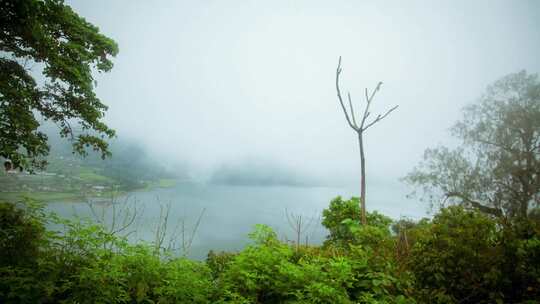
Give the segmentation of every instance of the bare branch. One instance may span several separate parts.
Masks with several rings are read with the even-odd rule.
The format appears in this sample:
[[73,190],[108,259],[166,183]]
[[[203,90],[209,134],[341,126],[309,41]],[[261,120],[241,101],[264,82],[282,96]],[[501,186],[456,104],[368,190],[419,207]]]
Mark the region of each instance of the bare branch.
[[375,89],[372,93],[369,99],[370,104],[373,99],[375,95],[380,89],[381,85],[383,84],[382,82],[378,82],[378,83]]
[[367,103],[369,103],[370,99],[369,97],[368,88],[365,88],[365,98]]
[[[111,232],[115,234],[122,232],[123,231],[132,225],[137,217],[138,213],[137,207],[135,204],[133,210],[131,213],[129,208],[125,212],[124,220],[123,221],[122,226]],[[132,213],[131,217],[129,217],[129,214]]]
[[336,72],[336,86],[337,96],[346,119],[350,127],[357,132],[359,132],[359,129],[352,122],[347,111],[342,98],[340,89],[339,84],[339,77],[341,73],[342,69],[341,68],[341,55],[339,58],[338,66]]
[[366,121],[370,114],[369,109],[375,95],[380,89],[382,82],[379,82],[373,92],[369,96],[369,92],[367,88],[365,88],[366,107],[365,108],[360,127],[360,131],[362,132],[366,130],[367,128],[368,127],[364,127]]
[[396,109],[398,108],[398,105],[395,106],[389,110],[383,115],[381,115],[379,114],[376,119],[367,125],[368,126],[362,127],[362,131],[364,131],[366,130],[373,125],[378,122],[385,118],[388,115]]
[[194,226],[190,236],[189,239],[188,246],[189,247],[185,248],[183,253],[186,257],[188,255],[189,251],[190,250],[195,236],[199,227],[204,214],[206,210],[207,209],[203,208]]
[[503,214],[501,209],[490,207],[485,205],[480,202],[471,199],[465,195],[461,193],[457,192],[448,192],[447,194],[446,192],[446,197],[450,198],[451,197],[455,197],[460,199],[464,202],[468,204],[482,212],[493,215],[497,217],[501,217]]
[[355,118],[355,114],[354,111],[350,94],[350,92],[347,93],[348,99],[352,120],[353,123],[356,128],[358,128]]
[[360,127],[360,131],[363,132],[364,126],[366,120],[369,115],[369,108],[371,104],[371,101],[374,95],[373,95],[376,91],[373,92],[371,96],[372,97],[369,97],[369,93],[367,88],[365,88],[365,92],[366,104],[363,115],[362,114],[362,119]]

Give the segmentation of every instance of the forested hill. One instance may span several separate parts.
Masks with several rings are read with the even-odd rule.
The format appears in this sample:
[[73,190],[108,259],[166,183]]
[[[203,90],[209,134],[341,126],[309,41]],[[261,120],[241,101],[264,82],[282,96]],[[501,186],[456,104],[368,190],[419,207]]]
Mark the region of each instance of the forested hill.
[[45,201],[54,200],[76,200],[84,198],[106,196],[110,194],[148,188],[155,186],[163,187],[172,186],[177,179],[184,179],[188,177],[186,170],[171,169],[171,165],[147,153],[141,145],[134,142],[118,140],[111,141],[110,146],[111,156],[104,159],[96,152],[88,151],[88,155],[84,157],[72,153],[71,144],[49,132],[51,151],[47,159],[48,165],[44,171],[8,173],[2,168],[0,176],[0,198],[15,198],[25,196]]

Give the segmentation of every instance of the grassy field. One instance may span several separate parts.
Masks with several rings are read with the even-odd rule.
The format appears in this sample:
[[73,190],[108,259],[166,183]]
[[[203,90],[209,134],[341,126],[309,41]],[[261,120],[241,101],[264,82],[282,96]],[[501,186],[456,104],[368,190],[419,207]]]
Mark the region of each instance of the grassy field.
[[38,201],[46,202],[55,201],[70,201],[81,200],[85,197],[78,192],[0,192],[0,200],[9,201],[18,201],[23,200],[26,198]]
[[176,186],[178,181],[175,179],[167,179],[163,178],[155,181],[149,182],[148,181],[143,189],[144,190],[149,190],[155,188],[170,188]]
[[110,198],[120,196],[130,191],[144,190],[149,190],[155,188],[167,188],[174,187],[177,182],[175,179],[165,178],[149,180],[142,180],[138,181],[133,175],[129,177],[134,180],[127,183],[125,178],[118,178],[108,174],[103,168],[86,166],[75,161],[69,162],[63,160],[52,162],[46,173],[32,174],[0,174],[0,200],[13,201],[17,201],[26,198],[45,202],[58,201],[80,201],[90,198]]
[[90,168],[83,168],[85,167],[81,168],[78,174],[78,176],[82,181],[90,183],[97,183],[110,184],[115,182],[112,178],[102,175],[98,173],[94,170]]
[[[126,191],[119,189],[105,189],[100,191],[92,190],[89,191],[76,188],[70,188],[66,187],[65,190],[39,191],[16,191],[0,192],[0,201],[19,201],[27,198],[43,202],[62,202],[83,201],[90,197],[95,198],[112,198],[121,196],[126,194]],[[156,188],[168,188],[173,187],[177,184],[177,180],[173,179],[159,179],[158,181],[146,183],[145,186],[137,190],[147,191]],[[84,183],[102,183],[106,180],[112,182],[114,181],[110,179],[90,172],[81,175],[85,178],[80,180]],[[45,179],[51,182],[58,180],[51,178]]]
[[159,179],[156,186],[162,188],[169,188],[173,187],[177,184],[177,180],[175,179]]

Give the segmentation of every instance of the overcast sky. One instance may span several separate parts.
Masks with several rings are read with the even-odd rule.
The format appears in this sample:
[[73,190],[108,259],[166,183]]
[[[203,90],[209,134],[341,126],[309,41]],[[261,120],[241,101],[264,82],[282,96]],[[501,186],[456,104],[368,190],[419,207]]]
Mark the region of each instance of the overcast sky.
[[358,109],[364,106],[363,91],[365,87],[372,89],[379,80],[385,82],[373,105],[375,114],[398,104],[400,108],[368,131],[366,138],[369,183],[395,184],[419,161],[425,148],[450,142],[448,129],[460,116],[460,108],[480,96],[488,84],[509,73],[525,69],[531,72],[540,72],[540,1],[230,1],[140,1],[80,0],[67,2],[81,15],[118,43],[120,51],[111,72],[98,77],[97,94],[110,107],[106,120],[122,137],[138,140],[155,155],[171,161],[188,162],[195,172],[206,172],[223,163],[255,159],[280,163],[313,176],[331,176],[337,181],[357,182],[359,169],[358,145],[353,132],[348,128],[338,104],[334,84],[338,55],[343,57],[342,89],[350,92]]

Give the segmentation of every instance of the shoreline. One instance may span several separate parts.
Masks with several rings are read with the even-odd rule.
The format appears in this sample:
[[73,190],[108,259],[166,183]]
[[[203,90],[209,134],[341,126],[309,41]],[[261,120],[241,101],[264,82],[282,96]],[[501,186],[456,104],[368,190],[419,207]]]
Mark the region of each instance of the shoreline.
[[79,192],[51,191],[14,192],[0,192],[0,201],[22,201],[28,199],[38,201],[43,203],[56,202],[74,203],[80,201],[100,199],[115,199],[126,195],[132,192],[140,192],[151,191],[160,188],[171,188],[176,186],[181,181],[178,179],[165,179],[165,178],[143,185],[140,187],[127,190],[109,190],[101,192],[90,192],[86,194]]

